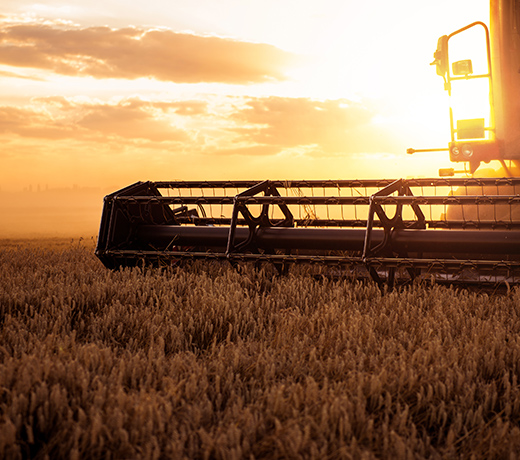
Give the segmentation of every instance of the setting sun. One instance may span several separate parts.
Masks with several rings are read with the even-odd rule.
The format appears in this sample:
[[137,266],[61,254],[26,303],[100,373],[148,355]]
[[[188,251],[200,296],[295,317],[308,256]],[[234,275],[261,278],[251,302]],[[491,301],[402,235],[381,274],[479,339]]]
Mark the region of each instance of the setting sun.
[[161,1],[125,4],[124,9],[116,2],[6,2],[0,20],[0,50],[2,167],[0,171],[0,190],[5,193],[42,189],[95,188],[104,192],[139,180],[305,178],[359,178],[432,176],[449,161],[444,153],[406,155],[406,148],[445,148],[449,139],[448,100],[441,81],[430,64],[437,38],[476,20],[488,21],[489,9],[486,1],[438,1],[435,5],[411,1],[362,3],[347,1],[298,2],[294,0],[245,3],[230,1],[216,3],[205,0],[192,5],[175,5]]

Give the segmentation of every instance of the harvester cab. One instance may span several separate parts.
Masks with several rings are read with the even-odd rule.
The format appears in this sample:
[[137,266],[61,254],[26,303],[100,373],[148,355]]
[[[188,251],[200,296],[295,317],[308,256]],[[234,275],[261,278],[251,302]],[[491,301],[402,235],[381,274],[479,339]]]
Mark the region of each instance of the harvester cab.
[[[444,88],[450,96],[449,118],[450,126],[450,140],[448,149],[427,149],[419,150],[409,149],[408,153],[448,150],[452,162],[465,164],[464,169],[457,172],[485,177],[492,175],[496,177],[503,176],[509,177],[519,175],[520,144],[520,2],[516,0],[490,0],[490,27],[481,21],[474,22],[448,35],[439,37],[432,65],[436,66],[437,74],[444,79]],[[493,172],[489,167],[483,167],[482,171],[478,171],[482,163],[499,162],[500,166]],[[453,168],[439,170],[439,176],[453,176],[455,172]],[[473,54],[469,60],[465,55],[469,53]]]
[[[449,284],[506,285],[520,283],[520,179],[515,162],[520,159],[520,44],[517,26],[520,22],[520,0],[491,0],[490,31],[483,22],[476,22],[439,39],[433,62],[453,102],[450,112],[451,141],[448,145],[452,162],[470,164],[467,176],[423,179],[332,180],[152,181],[135,183],[105,197],[96,254],[108,268],[148,263],[170,266],[197,260],[222,262],[233,265],[245,263],[269,264],[283,271],[295,265],[305,264],[321,273],[373,280],[381,285],[428,280]],[[480,113],[468,115],[470,106],[456,104],[457,95],[471,85],[481,86],[477,93],[486,102],[478,106]],[[480,32],[485,58],[467,56],[457,39]],[[498,172],[482,178],[480,164],[496,160],[502,165]]]

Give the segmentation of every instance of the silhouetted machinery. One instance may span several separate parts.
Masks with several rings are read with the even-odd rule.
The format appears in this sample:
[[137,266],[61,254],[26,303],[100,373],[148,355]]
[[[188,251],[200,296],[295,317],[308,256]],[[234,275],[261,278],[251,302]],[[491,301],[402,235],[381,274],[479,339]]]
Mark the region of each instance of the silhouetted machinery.
[[[472,84],[483,85],[488,111],[475,118],[464,118],[465,109],[450,108],[451,141],[449,147],[450,161],[465,164],[463,177],[448,177],[460,172],[441,170],[439,178],[383,180],[307,180],[138,182],[105,197],[96,254],[108,268],[147,263],[170,265],[198,259],[239,262],[267,262],[284,269],[294,264],[308,264],[331,268],[337,273],[358,278],[371,278],[381,284],[405,283],[417,279],[431,279],[437,282],[476,284],[516,283],[520,282],[520,178],[518,163],[520,159],[520,37],[520,0],[491,0],[490,29],[482,22],[476,22],[439,39],[433,63],[454,101],[456,91]],[[482,37],[484,59],[452,60],[457,51],[457,39],[479,31]],[[499,168],[491,169],[480,164],[495,162]]]

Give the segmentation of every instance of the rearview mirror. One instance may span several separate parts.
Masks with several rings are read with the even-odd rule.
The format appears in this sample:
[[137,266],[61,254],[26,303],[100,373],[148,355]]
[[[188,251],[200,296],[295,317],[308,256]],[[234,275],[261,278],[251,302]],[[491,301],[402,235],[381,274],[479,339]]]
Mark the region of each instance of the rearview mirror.
[[444,35],[438,39],[437,48],[434,54],[434,60],[430,65],[436,65],[436,71],[439,76],[445,77],[447,73],[448,69],[448,36]]

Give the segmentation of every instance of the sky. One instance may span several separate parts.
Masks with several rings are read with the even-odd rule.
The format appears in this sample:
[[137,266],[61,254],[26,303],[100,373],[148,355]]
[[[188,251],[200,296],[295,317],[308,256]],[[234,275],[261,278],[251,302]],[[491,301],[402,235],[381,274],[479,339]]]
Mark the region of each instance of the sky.
[[441,81],[430,64],[438,38],[478,19],[488,23],[488,1],[479,0],[438,0],[434,2],[411,0],[219,0],[102,0],[33,1],[3,0],[0,15],[0,191],[14,192],[32,187],[37,188],[83,187],[120,188],[139,180],[266,179],[355,179],[385,177],[437,176],[438,167],[450,167],[447,153],[406,155],[406,148],[445,148],[449,140],[448,100]]

